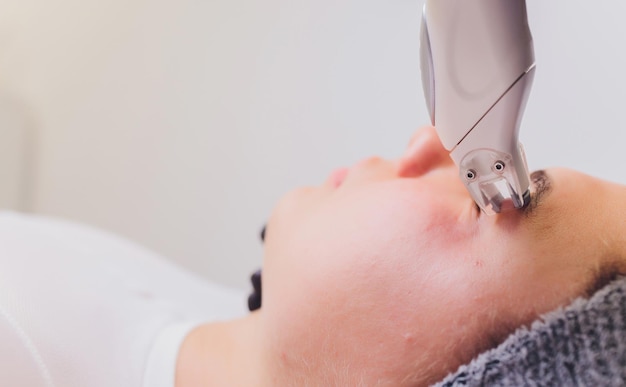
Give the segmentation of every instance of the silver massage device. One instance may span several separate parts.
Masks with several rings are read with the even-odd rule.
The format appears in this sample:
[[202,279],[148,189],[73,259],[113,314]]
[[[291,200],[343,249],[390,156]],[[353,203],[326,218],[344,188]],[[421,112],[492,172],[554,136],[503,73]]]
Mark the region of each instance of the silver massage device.
[[528,26],[525,0],[426,0],[423,12],[421,35],[421,69],[424,92],[432,123],[435,127],[442,143],[460,170],[460,176],[474,200],[486,214],[492,214],[525,207],[530,201],[530,180],[523,148],[518,139],[520,123],[534,76],[535,63],[532,37]]

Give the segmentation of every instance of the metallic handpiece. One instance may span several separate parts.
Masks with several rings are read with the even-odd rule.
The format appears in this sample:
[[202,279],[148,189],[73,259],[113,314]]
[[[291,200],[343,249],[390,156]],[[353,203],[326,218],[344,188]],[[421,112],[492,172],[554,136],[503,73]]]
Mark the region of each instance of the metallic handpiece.
[[432,122],[443,144],[460,170],[460,176],[473,198],[485,213],[492,214],[515,208],[523,208],[530,200],[529,188],[530,182],[524,151],[518,139],[519,127],[534,75],[535,64],[532,37],[528,26],[525,0],[425,0],[421,37],[421,68],[424,91]]

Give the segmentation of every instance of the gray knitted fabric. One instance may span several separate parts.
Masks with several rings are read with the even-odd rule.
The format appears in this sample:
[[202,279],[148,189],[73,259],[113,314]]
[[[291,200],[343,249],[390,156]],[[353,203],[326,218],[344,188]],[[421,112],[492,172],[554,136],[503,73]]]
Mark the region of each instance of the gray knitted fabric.
[[498,347],[482,354],[469,364],[460,367],[457,372],[447,377],[435,386],[444,387],[465,386],[626,386],[626,279],[622,278],[607,285],[588,300],[578,299],[569,306],[545,315],[528,329],[519,329]]

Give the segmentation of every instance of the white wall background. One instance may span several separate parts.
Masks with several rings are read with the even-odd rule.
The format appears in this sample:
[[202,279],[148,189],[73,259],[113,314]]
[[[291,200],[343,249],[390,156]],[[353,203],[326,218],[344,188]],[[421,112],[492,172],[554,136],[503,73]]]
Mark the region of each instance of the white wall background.
[[[0,192],[26,186],[29,194],[12,193],[7,205],[86,222],[131,238],[218,282],[246,288],[248,274],[262,262],[257,233],[279,196],[294,185],[319,183],[335,166],[348,165],[372,153],[392,157],[400,153],[414,129],[429,122],[421,94],[418,53],[421,0],[177,0],[21,0],[17,2],[0,1],[0,96],[9,102],[0,104],[0,122],[12,119],[19,131],[35,129],[33,168],[27,180],[8,177]],[[531,168],[562,165],[626,183],[623,127],[626,96],[625,1],[528,0],[529,17],[535,40],[538,70],[521,133]],[[19,166],[20,155],[7,153],[0,160],[6,164]]]

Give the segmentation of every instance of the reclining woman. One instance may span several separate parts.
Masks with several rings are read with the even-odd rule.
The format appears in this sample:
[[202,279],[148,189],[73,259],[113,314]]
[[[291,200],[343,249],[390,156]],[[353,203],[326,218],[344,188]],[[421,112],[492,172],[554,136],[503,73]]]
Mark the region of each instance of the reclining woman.
[[[373,157],[332,174],[322,186],[297,189],[281,199],[270,218],[265,241],[263,272],[263,305],[259,311],[228,321],[169,326],[144,318],[140,329],[143,348],[137,342],[138,338],[126,335],[114,352],[107,352],[126,322],[119,318],[115,303],[98,304],[98,299],[85,301],[107,321],[106,335],[97,324],[92,333],[87,320],[76,322],[85,333],[73,339],[89,343],[92,353],[116,353],[102,363],[86,367],[91,357],[69,363],[38,350],[38,365],[54,385],[125,386],[150,386],[420,386],[435,383],[481,353],[497,346],[518,328],[528,326],[545,313],[567,305],[579,297],[588,297],[626,271],[626,187],[564,169],[551,169],[532,173],[532,202],[526,209],[489,216],[481,213],[458,178],[458,172],[431,127],[418,130],[404,156],[393,162]],[[188,308],[211,309],[215,305],[181,285],[177,294],[167,298]],[[177,273],[175,279],[162,272],[156,286],[184,281],[188,274]],[[141,292],[152,304],[157,295]],[[85,282],[81,287],[100,286],[97,281]],[[52,305],[60,295],[47,293]],[[36,350],[41,339],[28,345]],[[152,275],[145,265],[141,275]],[[0,358],[0,370],[5,368],[5,358]],[[20,325],[20,316],[9,318]],[[109,276],[113,268],[98,275]],[[126,371],[111,372],[125,365]],[[116,374],[119,379],[105,379]]]

